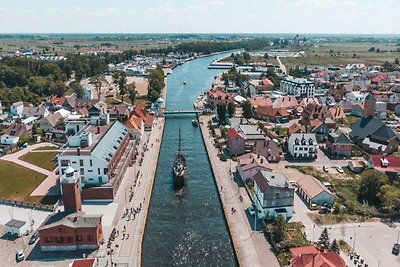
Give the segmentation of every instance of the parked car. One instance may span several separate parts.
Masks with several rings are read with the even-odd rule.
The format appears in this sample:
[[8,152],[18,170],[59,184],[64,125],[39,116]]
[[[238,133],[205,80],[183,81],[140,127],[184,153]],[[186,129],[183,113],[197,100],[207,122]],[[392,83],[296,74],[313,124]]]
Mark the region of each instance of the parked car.
[[30,244],[30,245],[35,243],[37,240],[39,236],[39,232],[37,231],[35,231],[32,235],[30,239],[29,240],[28,244]]
[[310,210],[318,210],[318,205],[314,204],[311,204],[310,206]]
[[344,173],[344,171],[342,167],[341,166],[337,166],[336,169],[339,173]]
[[395,243],[393,246],[392,250],[392,254],[397,256],[398,254],[399,256],[400,250],[400,245],[399,243]]
[[328,172],[329,170],[327,166],[323,166],[323,170],[324,172]]
[[250,214],[250,215],[254,215],[255,213],[255,209],[254,205],[251,205],[248,209],[248,210]]
[[24,252],[22,248],[18,250],[16,254],[16,261],[19,262],[24,260],[25,258]]

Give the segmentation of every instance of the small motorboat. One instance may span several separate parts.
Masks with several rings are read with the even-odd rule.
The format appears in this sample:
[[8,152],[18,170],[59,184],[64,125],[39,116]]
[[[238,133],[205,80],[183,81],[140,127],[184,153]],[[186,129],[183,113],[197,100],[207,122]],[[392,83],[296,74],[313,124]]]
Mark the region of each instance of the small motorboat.
[[192,124],[194,127],[198,127],[199,125],[199,124],[198,120],[194,120],[196,119],[192,120]]
[[186,81],[183,81],[183,85],[186,85]]

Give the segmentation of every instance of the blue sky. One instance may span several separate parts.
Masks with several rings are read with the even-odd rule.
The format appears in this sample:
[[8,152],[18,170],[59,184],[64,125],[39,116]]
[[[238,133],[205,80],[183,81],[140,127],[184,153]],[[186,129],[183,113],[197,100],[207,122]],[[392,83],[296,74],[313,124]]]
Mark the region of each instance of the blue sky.
[[10,1],[2,0],[0,7],[0,33],[193,33],[332,33],[365,34],[400,34],[400,0],[246,0],[113,0],[26,0]]

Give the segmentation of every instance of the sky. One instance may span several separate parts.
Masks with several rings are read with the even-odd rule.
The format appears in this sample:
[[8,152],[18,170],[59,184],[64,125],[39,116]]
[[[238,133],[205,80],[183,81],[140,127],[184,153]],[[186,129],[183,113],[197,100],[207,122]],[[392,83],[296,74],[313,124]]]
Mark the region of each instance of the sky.
[[300,33],[367,34],[400,34],[400,0],[224,0],[72,0],[26,0],[10,1],[2,0],[0,7],[0,33]]

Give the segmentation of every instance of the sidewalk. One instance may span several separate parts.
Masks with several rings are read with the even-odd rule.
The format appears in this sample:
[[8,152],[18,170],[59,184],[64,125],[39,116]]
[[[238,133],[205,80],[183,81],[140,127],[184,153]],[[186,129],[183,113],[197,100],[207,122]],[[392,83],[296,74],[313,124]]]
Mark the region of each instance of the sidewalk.
[[[275,255],[270,250],[270,246],[266,240],[262,232],[253,232],[246,214],[246,210],[250,201],[247,197],[247,193],[239,188],[232,178],[229,172],[231,165],[230,161],[223,162],[218,159],[218,150],[212,144],[212,138],[207,127],[210,116],[200,116],[200,124],[204,140],[210,160],[215,178],[218,188],[226,219],[238,260],[240,266],[251,266],[280,267]],[[239,199],[240,195],[245,199],[242,203]],[[231,211],[232,208],[236,210],[233,214]]]

